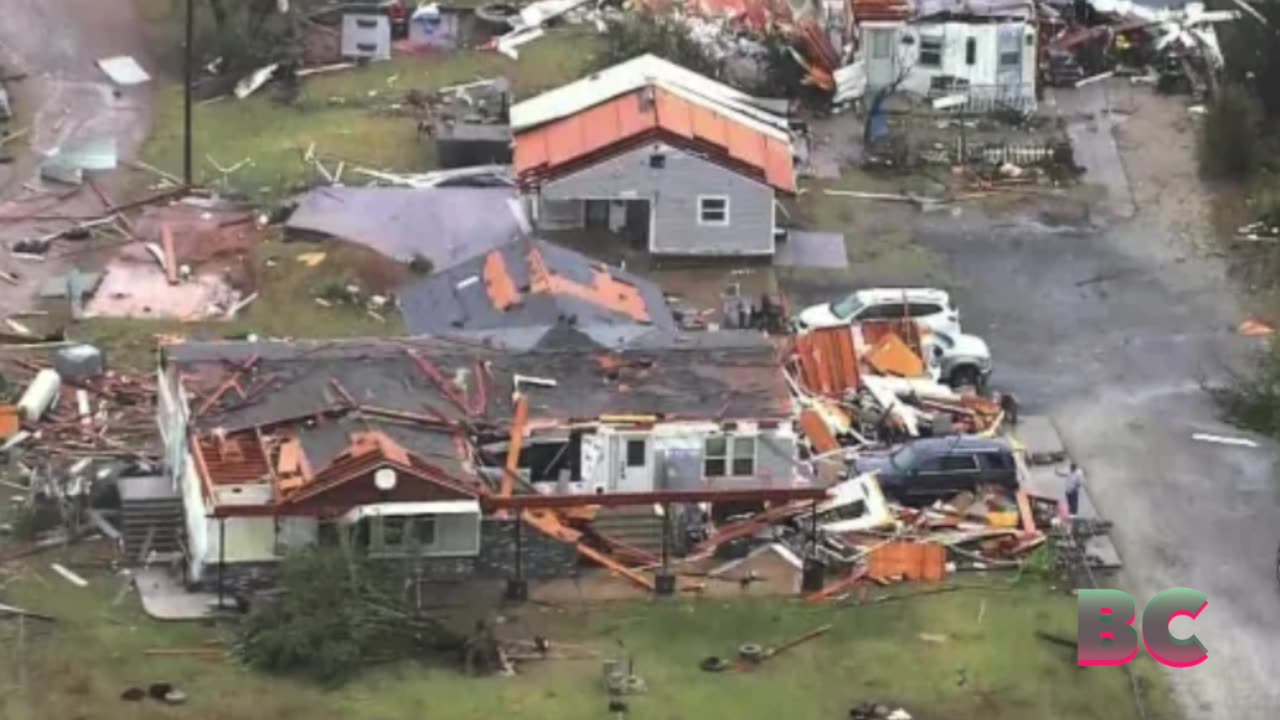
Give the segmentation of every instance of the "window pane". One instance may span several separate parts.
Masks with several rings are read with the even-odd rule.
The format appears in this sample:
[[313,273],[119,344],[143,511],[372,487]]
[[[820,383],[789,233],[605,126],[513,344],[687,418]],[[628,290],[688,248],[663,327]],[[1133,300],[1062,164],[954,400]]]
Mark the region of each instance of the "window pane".
[[1020,65],[1021,53],[1017,51],[1012,52],[1005,52],[1000,54],[1000,65],[1006,67]]
[[930,67],[937,67],[941,66],[942,49],[942,38],[934,38],[922,37],[921,41],[918,61],[920,65]]
[[966,64],[973,65],[976,63],[976,39],[971,37],[966,40]]
[[891,31],[879,30],[875,30],[871,32],[871,53],[873,58],[880,59],[884,59],[889,57],[891,53],[893,37]]
[[705,454],[708,458],[717,457],[723,458],[726,454],[727,439],[723,436],[711,437],[706,439],[705,448]]
[[647,442],[644,440],[628,440],[626,447],[626,459],[627,467],[644,467],[647,463]]
[[705,460],[704,467],[704,475],[707,477],[723,477],[726,473],[726,462],[723,458],[715,459],[709,457]]
[[750,476],[755,474],[754,462],[756,446],[755,438],[735,438],[733,445],[733,453],[732,474],[736,476]]
[[935,457],[926,459],[918,463],[917,469],[922,472],[936,472],[942,469],[942,463],[940,458]]
[[401,517],[388,517],[382,519],[383,523],[383,545],[386,547],[394,547],[402,545],[404,541],[405,519]]
[[727,221],[728,217],[728,199],[724,197],[703,197],[699,199],[699,215],[701,222],[708,223],[722,223]]
[[970,455],[951,455],[943,458],[942,463],[943,469],[949,471],[961,471],[976,470],[977,466],[975,458]]
[[435,545],[436,527],[435,517],[417,517],[414,522],[414,537],[417,544],[424,547]]

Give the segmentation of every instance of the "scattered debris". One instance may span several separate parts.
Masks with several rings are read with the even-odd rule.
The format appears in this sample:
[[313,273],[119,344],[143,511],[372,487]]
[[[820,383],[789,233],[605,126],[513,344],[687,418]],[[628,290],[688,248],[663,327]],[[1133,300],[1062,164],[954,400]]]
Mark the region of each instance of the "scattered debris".
[[128,86],[146,83],[151,79],[150,75],[139,65],[135,59],[129,56],[115,56],[96,60],[96,64],[116,85]]
[[60,575],[73,584],[79,587],[87,587],[89,583],[85,579],[58,563],[52,563],[51,568]]
[[1252,440],[1245,438],[1237,438],[1201,433],[1196,433],[1192,435],[1192,439],[1203,442],[1254,448],[1258,447],[1258,443]]

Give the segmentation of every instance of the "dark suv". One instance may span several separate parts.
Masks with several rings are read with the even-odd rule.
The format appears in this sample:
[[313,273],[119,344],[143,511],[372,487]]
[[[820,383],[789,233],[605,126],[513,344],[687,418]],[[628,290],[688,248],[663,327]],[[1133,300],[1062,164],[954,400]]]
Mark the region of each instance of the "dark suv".
[[885,495],[903,502],[926,501],[950,497],[963,491],[974,491],[978,485],[994,485],[1013,491],[1019,487],[1016,465],[1010,445],[1002,440],[971,436],[958,435],[914,440],[887,452],[858,455],[854,463],[855,473],[874,472]]

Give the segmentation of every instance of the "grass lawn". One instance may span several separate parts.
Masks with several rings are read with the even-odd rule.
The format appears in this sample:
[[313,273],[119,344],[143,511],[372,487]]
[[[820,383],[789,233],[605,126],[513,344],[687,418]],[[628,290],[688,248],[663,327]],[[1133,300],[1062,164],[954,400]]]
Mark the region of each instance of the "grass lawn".
[[[217,183],[222,177],[206,156],[227,168],[249,157],[253,162],[230,175],[232,186],[253,196],[268,199],[324,180],[314,166],[303,162],[303,155],[313,142],[316,154],[332,173],[340,160],[347,164],[342,178],[354,184],[365,181],[350,172],[357,166],[394,171],[425,171],[435,167],[434,144],[417,138],[416,120],[407,113],[386,109],[402,101],[410,89],[426,92],[451,84],[500,75],[507,76],[517,97],[524,97],[580,77],[598,43],[598,34],[581,28],[563,28],[520,48],[519,62],[493,52],[466,50],[426,57],[404,56],[358,68],[304,78],[296,107],[274,102],[270,86],[242,101],[230,98],[197,105],[194,111],[194,163],[197,182]],[[182,100],[180,84],[168,84],[158,94],[152,135],[142,152],[144,160],[173,174],[180,174],[182,158]]]
[[[405,333],[399,313],[391,309],[383,313],[384,322],[368,314],[364,308],[350,305],[319,306],[313,299],[329,285],[355,283],[367,293],[393,289],[413,276],[406,267],[362,246],[334,241],[314,243],[271,240],[255,248],[247,261],[260,297],[230,322],[186,322],[165,320],[92,318],[67,326],[68,335],[77,340],[96,343],[106,349],[112,367],[151,370],[154,366],[157,337],[173,335],[194,339],[214,339],[241,336],[251,333],[269,337],[305,338],[394,336]],[[42,323],[30,322],[32,326],[55,327],[67,321],[65,300],[52,307],[54,313]],[[321,264],[311,268],[297,260],[299,254],[323,252],[327,255]]]
[[[809,606],[788,600],[766,599],[637,602],[562,610],[533,604],[504,611],[503,636],[528,638],[537,632],[559,642],[587,644],[608,658],[632,659],[649,692],[629,699],[631,717],[663,720],[713,718],[842,718],[854,702],[875,701],[904,705],[916,718],[1023,720],[1027,718],[1118,719],[1137,717],[1127,676],[1121,668],[1076,668],[1072,650],[1035,639],[1036,628],[1073,636],[1075,600],[1030,583],[1027,587],[970,589],[858,606]],[[371,671],[341,689],[325,690],[251,672],[229,660],[146,656],[148,647],[196,647],[219,636],[216,629],[196,624],[165,624],[146,619],[132,594],[114,607],[111,603],[125,580],[102,571],[81,570],[91,585],[76,589],[48,569],[56,554],[31,560],[6,583],[5,601],[59,617],[56,626],[27,621],[24,641],[17,643],[15,621],[0,620],[0,716],[10,720],[45,718],[256,718],[324,720],[355,717],[376,720],[432,716],[460,720],[517,717],[523,720],[582,720],[606,717],[600,660],[560,660],[525,665],[517,677],[470,679],[449,668],[408,664]],[[750,672],[703,673],[696,664],[709,655],[729,656],[744,641],[774,646],[826,622],[835,625],[831,633],[788,651]],[[1149,718],[1175,718],[1160,670],[1143,654],[1135,665]],[[182,710],[120,701],[123,688],[160,681],[177,684],[191,696]],[[920,633],[946,635],[943,642],[922,641]]]

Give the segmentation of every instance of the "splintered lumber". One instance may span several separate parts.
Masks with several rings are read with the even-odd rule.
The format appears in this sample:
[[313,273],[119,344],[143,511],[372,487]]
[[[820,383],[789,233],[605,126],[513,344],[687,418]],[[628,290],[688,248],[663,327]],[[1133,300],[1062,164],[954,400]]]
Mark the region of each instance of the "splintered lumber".
[[787,641],[776,647],[767,649],[761,658],[762,661],[772,658],[803,643],[816,638],[828,632],[833,628],[833,624],[827,624],[818,627],[792,639]]
[[1017,504],[1023,532],[1026,536],[1034,536],[1038,531],[1035,524],[1035,520],[1031,508],[1030,498],[1025,489],[1020,489],[1017,493]]
[[164,254],[166,279],[170,285],[177,285],[179,281],[178,272],[178,266],[174,240],[171,227],[166,223],[161,226],[162,249]]
[[615,573],[650,591],[654,590],[654,583],[651,578],[624,565],[613,558],[581,542],[581,533],[564,525],[556,515],[544,512],[538,513],[525,511],[521,516],[525,522],[546,534],[562,541],[574,544],[579,554]]
[[57,619],[51,616],[0,603],[0,616],[14,616],[27,617],[48,622],[55,622]]
[[769,509],[743,521],[722,526],[711,536],[698,545],[689,556],[692,559],[700,559],[711,554],[719,546],[730,541],[750,536],[770,525],[790,517],[812,509],[811,503],[793,503]]
[[811,593],[805,597],[806,602],[815,603],[823,602],[839,595],[852,588],[867,575],[867,566],[862,566],[856,568],[845,577],[833,584],[821,590]]
[[518,395],[511,429],[505,468],[502,479],[500,493],[500,497],[510,497],[513,490],[513,485],[517,472],[520,453],[522,448],[524,431],[528,416],[528,402],[524,394]]
[[58,563],[52,563],[51,568],[71,583],[79,587],[87,587],[89,583],[85,579]]

